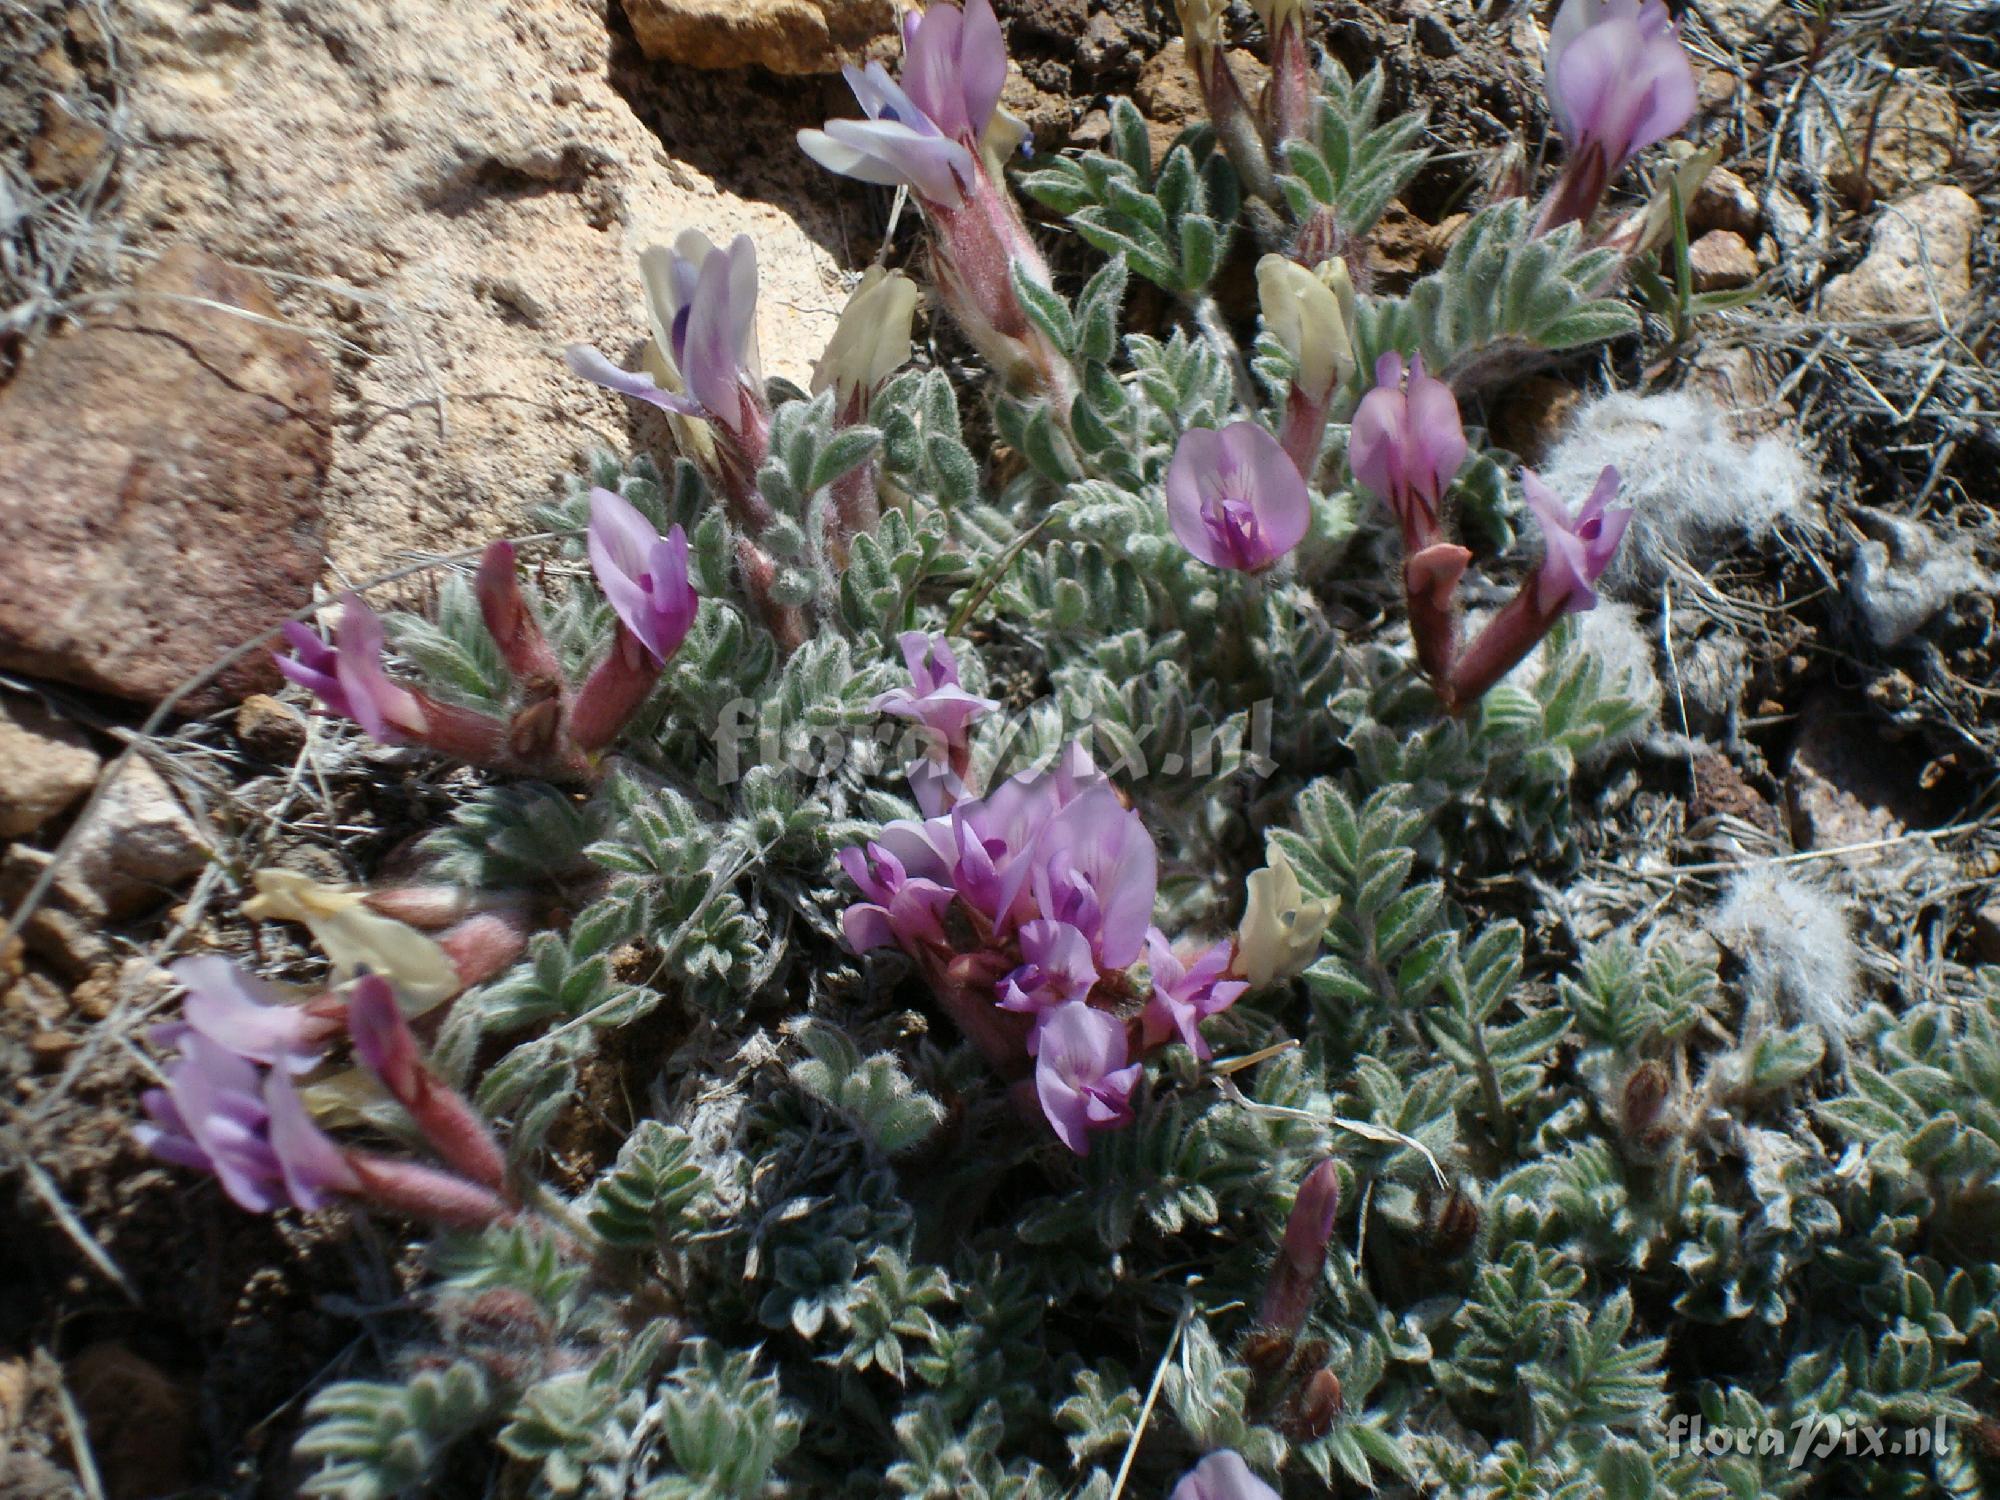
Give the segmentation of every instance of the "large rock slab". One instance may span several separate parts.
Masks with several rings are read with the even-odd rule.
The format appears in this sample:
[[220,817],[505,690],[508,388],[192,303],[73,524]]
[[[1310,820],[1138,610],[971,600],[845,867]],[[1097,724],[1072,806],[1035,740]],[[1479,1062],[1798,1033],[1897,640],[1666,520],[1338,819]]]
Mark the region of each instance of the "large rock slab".
[[890,0],[623,0],[638,45],[651,57],[701,68],[726,69],[756,65],[783,75],[834,73],[874,44],[895,35],[897,14]]
[[[215,660],[307,601],[321,562],[320,488],[331,458],[331,374],[309,339],[277,324],[278,311],[255,277],[191,246],[178,246],[75,334],[48,342],[0,395],[0,665],[147,703],[156,703]],[[204,711],[277,679],[261,653],[238,664],[182,707]]]
[[803,383],[833,329],[851,268],[875,254],[886,208],[804,158],[793,132],[823,119],[838,89],[755,73],[701,73],[648,62],[627,37],[613,0],[314,0],[308,4],[216,5],[207,0],[123,0],[121,50],[134,75],[125,99],[138,148],[128,152],[127,221],[136,240],[187,233],[226,257],[266,268],[287,317],[314,330],[334,366],[337,448],[324,499],[331,578],[355,578],[522,530],[594,446],[625,446],[646,431],[632,405],[575,379],[560,360],[565,343],[593,341],[614,359],[632,361],[645,334],[636,253],[693,226],[717,238],[752,234],[764,279],[758,319],[766,371]]

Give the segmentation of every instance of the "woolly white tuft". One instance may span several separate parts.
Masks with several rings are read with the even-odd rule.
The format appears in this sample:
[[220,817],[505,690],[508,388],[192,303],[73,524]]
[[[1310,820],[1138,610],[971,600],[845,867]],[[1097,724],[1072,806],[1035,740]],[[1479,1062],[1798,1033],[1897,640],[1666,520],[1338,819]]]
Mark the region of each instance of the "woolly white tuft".
[[1712,935],[1740,958],[1744,966],[1744,988],[1753,1006],[1769,1005],[1785,1020],[1816,1025],[1836,1054],[1853,1029],[1863,1004],[1854,945],[1839,899],[1774,864],[1759,865],[1733,878],[1708,924]]

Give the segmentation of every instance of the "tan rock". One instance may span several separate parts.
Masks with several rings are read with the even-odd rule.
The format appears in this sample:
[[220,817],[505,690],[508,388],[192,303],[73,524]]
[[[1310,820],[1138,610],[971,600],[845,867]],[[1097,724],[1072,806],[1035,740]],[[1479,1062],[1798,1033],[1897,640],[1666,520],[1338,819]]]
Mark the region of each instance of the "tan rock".
[[[69,981],[79,980],[111,960],[111,945],[104,931],[106,916],[88,892],[67,886],[58,878],[22,926],[21,939],[26,951],[42,959]],[[0,855],[0,903],[12,916],[54,860],[50,852],[16,844]],[[10,994],[22,989],[18,983]]]
[[41,128],[29,144],[26,157],[29,176],[41,187],[60,190],[81,186],[97,170],[109,144],[110,134],[99,124],[74,112],[56,95],[44,95]]
[[30,699],[0,699],[0,840],[32,835],[52,818],[64,811],[95,784],[102,761],[82,731],[54,717]]
[[0,1434],[8,1434],[19,1430],[25,1423],[31,1387],[27,1362],[23,1358],[14,1357],[0,1361]]
[[[1206,121],[1207,115],[1201,92],[1187,59],[1184,39],[1175,37],[1143,65],[1132,96],[1145,118],[1157,163],[1177,135],[1188,126]],[[1269,78],[1269,67],[1253,53],[1239,49],[1226,54],[1246,98],[1254,104]]]
[[1747,285],[1756,278],[1758,267],[1756,255],[1740,234],[1727,229],[1716,229],[1704,234],[1689,247],[1689,260],[1694,290],[1704,292],[1737,288]]
[[1699,0],[1695,9],[1711,33],[1733,50],[1751,53],[1774,44],[1786,44],[1798,38],[1801,30],[1787,0]]
[[[330,373],[308,338],[271,325],[278,312],[255,277],[184,244],[176,247],[75,334],[48,342],[0,395],[0,665],[145,702],[156,702],[284,612],[307,603],[320,560],[319,490],[331,453]],[[278,679],[268,657],[256,653],[186,704],[197,712]]]
[[247,748],[269,760],[285,762],[292,760],[303,746],[307,735],[307,724],[304,716],[295,708],[265,694],[253,694],[240,705],[234,720],[235,733]]
[[1024,74],[1018,65],[1010,65],[1004,84],[999,108],[1026,128],[1029,139],[1036,151],[1059,149],[1072,140],[1071,126],[1078,114],[1078,103],[1065,95],[1044,90]]
[[896,21],[892,0],[622,0],[635,37],[648,57],[701,68],[724,69],[756,65],[781,74],[834,73],[874,42],[895,35]]
[[1978,202],[1957,186],[1939,185],[1878,209],[1865,258],[1854,270],[1829,280],[1820,303],[1823,315],[1837,319],[1887,318],[1902,321],[1931,320],[1941,312],[1947,319],[1963,309],[1971,292],[1970,250],[1981,218]]
[[1716,167],[1707,174],[1687,208],[1690,229],[1697,234],[1719,229],[1731,231],[1747,239],[1755,232],[1760,216],[1758,200],[1748,184],[1737,174],[1725,168]]
[[131,0],[120,7],[133,133],[126,200],[134,238],[196,234],[217,253],[302,279],[274,280],[282,310],[336,355],[335,416],[341,437],[326,488],[326,550],[337,576],[365,577],[410,555],[466,547],[526,526],[529,509],[552,498],[589,449],[657,431],[628,404],[572,377],[560,361],[563,344],[586,340],[630,362],[645,330],[636,252],[692,226],[724,240],[743,231],[756,240],[762,279],[758,324],[767,372],[804,383],[835,322],[844,288],[838,265],[868,260],[881,227],[859,190],[832,178],[797,152],[794,130],[824,118],[825,94],[753,73],[729,75],[656,68],[611,36],[604,3],[515,4],[505,0],[319,0],[307,5],[215,6],[204,0]]
[[1959,149],[1962,125],[1950,91],[1940,83],[1919,73],[1901,73],[1885,87],[1872,86],[1853,94],[1837,132],[1828,132],[1822,169],[1848,196],[1864,202],[1897,195],[1939,179],[1950,167]]
[[165,898],[172,888],[201,869],[208,860],[209,843],[172,788],[144,759],[136,757],[125,763],[77,833],[75,841],[59,872],[59,882],[66,890],[79,893],[111,916],[125,915]]
[[1706,344],[1695,355],[1688,376],[1688,384],[1709,394],[1729,412],[1740,436],[1751,438],[1780,429],[1796,412],[1790,403],[1778,399],[1773,374],[1750,348]]
[[1912,758],[1882,740],[1879,723],[1869,711],[1850,701],[1823,693],[1805,704],[1784,785],[1793,841],[1799,849],[1842,849],[1894,837],[1911,827],[1925,827],[1930,821]]

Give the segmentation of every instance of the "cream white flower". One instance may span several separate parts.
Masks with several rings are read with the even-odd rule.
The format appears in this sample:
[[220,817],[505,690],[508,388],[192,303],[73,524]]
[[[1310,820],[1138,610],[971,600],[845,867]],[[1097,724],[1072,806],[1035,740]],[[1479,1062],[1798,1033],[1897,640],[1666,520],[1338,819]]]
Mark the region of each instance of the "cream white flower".
[[1324,403],[1355,368],[1351,337],[1354,297],[1345,262],[1336,257],[1311,271],[1282,255],[1266,254],[1256,266],[1260,302],[1265,328],[1291,355],[1298,367],[1297,386],[1314,403]]
[[1301,972],[1317,955],[1325,929],[1338,907],[1338,900],[1306,898],[1296,873],[1280,851],[1267,850],[1267,866],[1251,873],[1247,880],[1248,904],[1238,934],[1233,971],[1257,990]]
[[844,406],[860,392],[864,398],[910,359],[911,326],[920,295],[917,284],[903,273],[872,266],[865,271],[842,312],[835,331],[813,373],[812,393],[835,387]]
[[387,977],[402,995],[409,1015],[419,1015],[458,993],[464,986],[448,954],[439,944],[414,928],[369,909],[361,892],[320,883],[294,871],[264,868],[253,876],[259,894],[244,904],[243,911],[252,918],[296,921],[307,927],[343,982],[364,970]]
[[1176,0],[1176,5],[1189,49],[1203,48],[1212,49],[1219,47],[1223,40],[1222,23],[1228,9],[1228,0]]

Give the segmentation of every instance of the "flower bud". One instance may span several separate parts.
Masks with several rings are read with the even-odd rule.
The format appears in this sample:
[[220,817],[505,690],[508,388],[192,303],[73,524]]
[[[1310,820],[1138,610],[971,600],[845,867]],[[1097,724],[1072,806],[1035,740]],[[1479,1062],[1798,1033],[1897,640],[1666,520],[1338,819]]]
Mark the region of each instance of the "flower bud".
[[388,982],[371,974],[356,985],[349,999],[348,1026],[357,1054],[411,1118],[433,1150],[466,1179],[495,1194],[504,1190],[505,1159],[487,1126],[464,1097],[438,1079],[425,1062]]
[[521,590],[516,565],[516,552],[511,543],[501,540],[490,543],[482,557],[475,579],[475,591],[485,625],[512,677],[524,686],[561,683],[562,672],[536,617]]
[[529,933],[521,911],[503,908],[474,913],[438,936],[437,942],[453,963],[462,985],[468,988],[486,982],[512,965],[526,949]]
[[1455,1259],[1469,1248],[1480,1230],[1481,1215],[1478,1202],[1461,1187],[1454,1185],[1429,1222],[1427,1228],[1431,1251],[1441,1260]]
[[1344,1407],[1344,1399],[1340,1382],[1332,1370],[1322,1367],[1312,1375],[1298,1395],[1290,1421],[1286,1425],[1294,1441],[1309,1442],[1327,1436]]
[[480,1229],[512,1217],[507,1204],[493,1191],[453,1174],[418,1163],[352,1150],[343,1153],[344,1164],[354,1180],[349,1191],[373,1206],[454,1228]]
[[1672,1079],[1666,1067],[1658,1061],[1650,1059],[1643,1062],[1628,1076],[1621,1092],[1619,1125],[1625,1141],[1643,1155],[1656,1155],[1666,1147],[1673,1137],[1675,1123],[1671,1107]]
[[1260,1323],[1266,1329],[1295,1335],[1303,1324],[1317,1290],[1338,1206],[1338,1175],[1334,1161],[1328,1157],[1310,1170],[1302,1181],[1287,1226],[1279,1255],[1272,1268],[1260,1312]]
[[1338,899],[1307,899],[1292,867],[1280,851],[1270,850],[1266,867],[1252,873],[1247,880],[1248,904],[1238,935],[1233,971],[1257,990],[1301,972],[1317,954],[1324,932],[1338,906]]

